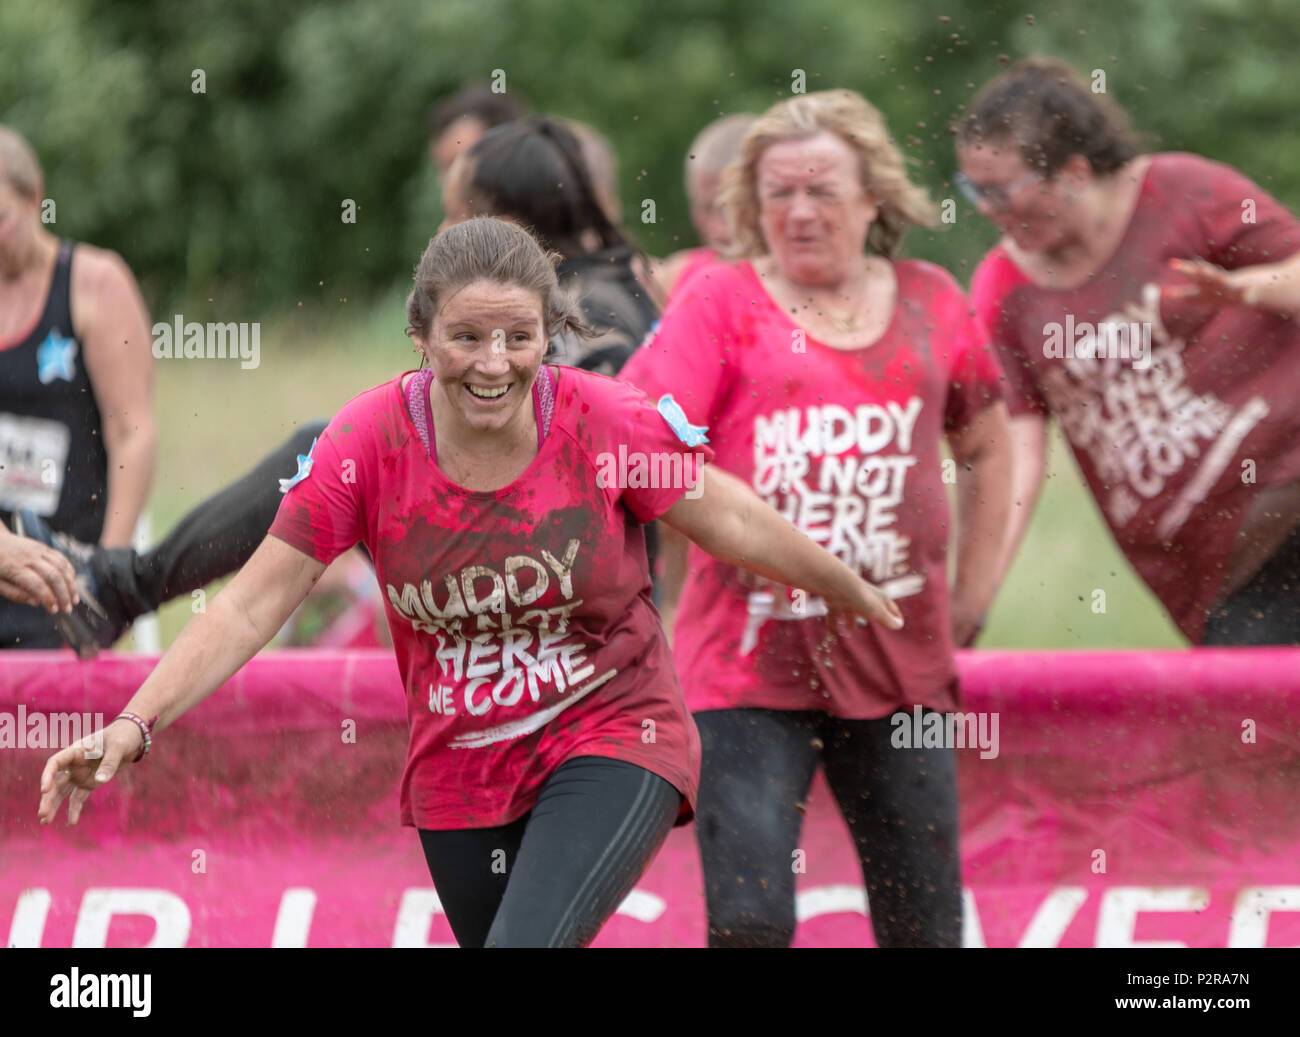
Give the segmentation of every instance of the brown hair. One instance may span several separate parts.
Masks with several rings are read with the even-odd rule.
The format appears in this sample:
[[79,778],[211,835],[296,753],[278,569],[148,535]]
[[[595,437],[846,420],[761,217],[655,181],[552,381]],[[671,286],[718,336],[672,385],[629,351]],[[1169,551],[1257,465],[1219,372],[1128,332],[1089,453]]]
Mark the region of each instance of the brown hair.
[[467,116],[478,120],[486,130],[524,116],[528,102],[519,103],[517,92],[510,96],[494,93],[488,86],[472,85],[464,88],[451,97],[443,100],[431,108],[426,121],[429,138],[437,138],[457,119]]
[[435,315],[450,294],[476,281],[484,280],[525,288],[541,297],[546,332],[550,337],[565,331],[584,337],[591,337],[575,299],[559,286],[556,271],[559,254],[546,252],[532,235],[519,225],[491,217],[476,217],[447,228],[430,241],[416,268],[413,287],[406,304],[408,325],[405,333],[428,337]]
[[1115,172],[1138,154],[1138,147],[1125,113],[1104,94],[1097,94],[1062,60],[1033,56],[1019,62],[981,89],[957,127],[957,142],[960,146],[1011,139],[1018,143],[1024,163],[1048,177],[1056,173],[1072,155],[1079,154],[1086,158],[1095,173],[1103,175]]
[[0,126],[0,175],[18,194],[28,199],[39,199],[43,181],[41,167],[34,151],[24,137],[8,127]]
[[937,211],[924,190],[908,181],[902,154],[890,137],[882,114],[860,95],[844,88],[800,95],[776,104],[757,119],[744,138],[739,158],[724,170],[721,198],[736,243],[734,257],[762,255],[767,249],[759,225],[759,203],[756,183],[758,162],[765,149],[776,142],[811,137],[826,130],[839,136],[857,153],[862,184],[876,201],[880,211],[868,231],[867,246],[880,255],[891,256],[896,251],[909,224],[931,225],[937,221]]

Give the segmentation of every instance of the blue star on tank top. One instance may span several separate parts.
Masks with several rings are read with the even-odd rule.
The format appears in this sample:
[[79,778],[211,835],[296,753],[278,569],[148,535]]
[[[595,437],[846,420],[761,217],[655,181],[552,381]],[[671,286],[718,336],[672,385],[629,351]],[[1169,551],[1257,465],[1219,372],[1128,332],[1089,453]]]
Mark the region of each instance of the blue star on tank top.
[[38,378],[41,384],[47,385],[59,378],[72,382],[75,375],[75,357],[77,344],[74,339],[61,335],[56,329],[52,329],[37,350]]

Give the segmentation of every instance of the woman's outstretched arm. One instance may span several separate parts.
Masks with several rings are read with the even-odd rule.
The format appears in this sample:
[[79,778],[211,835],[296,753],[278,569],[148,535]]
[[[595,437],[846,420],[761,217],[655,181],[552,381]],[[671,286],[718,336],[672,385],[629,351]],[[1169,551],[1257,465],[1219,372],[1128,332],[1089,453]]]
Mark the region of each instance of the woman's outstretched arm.
[[[276,634],[325,569],[325,565],[270,535],[205,612],[189,623],[123,710],[148,720],[158,717],[154,732],[165,728],[223,684]],[[138,726],[129,720],[116,720],[100,731],[50,757],[42,774],[39,818],[43,824],[52,821],[62,800],[71,794],[67,822],[75,824],[88,794],[112,778],[124,761],[133,760],[143,746],[143,735]]]
[[814,542],[763,501],[741,480],[708,464],[702,469],[703,492],[694,499],[682,497],[660,519],[694,542],[713,557],[788,586],[801,588],[824,599],[831,613],[852,613],[895,630],[904,625],[899,607],[834,556]]

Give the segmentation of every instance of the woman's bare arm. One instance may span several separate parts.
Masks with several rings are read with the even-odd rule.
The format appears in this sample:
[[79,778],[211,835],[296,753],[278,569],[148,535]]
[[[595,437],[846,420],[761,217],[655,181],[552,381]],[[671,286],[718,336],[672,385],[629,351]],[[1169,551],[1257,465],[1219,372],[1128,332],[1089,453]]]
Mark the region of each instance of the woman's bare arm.
[[1004,539],[1011,514],[1012,445],[1006,404],[1000,402],[982,411],[969,426],[948,436],[957,469],[957,517],[956,570],[951,596],[951,615],[954,644],[964,646],[976,636],[999,585],[1003,570]]
[[683,496],[661,519],[721,562],[735,565],[785,585],[804,589],[825,599],[831,612],[852,613],[895,630],[904,624],[898,607],[841,561],[807,537],[761,499],[743,481],[708,464],[703,469],[703,492],[695,500]]
[[[161,731],[216,690],[272,638],[322,573],[325,565],[270,535],[205,612],[190,622],[123,710],[147,719],[158,718],[154,731]],[[68,819],[74,825],[89,793],[112,777],[124,760],[133,759],[143,745],[143,737],[137,725],[123,719],[110,724],[102,734],[102,758],[89,754],[82,742],[64,749],[48,760],[42,777],[39,816],[42,823],[52,821],[63,798],[71,794]]]

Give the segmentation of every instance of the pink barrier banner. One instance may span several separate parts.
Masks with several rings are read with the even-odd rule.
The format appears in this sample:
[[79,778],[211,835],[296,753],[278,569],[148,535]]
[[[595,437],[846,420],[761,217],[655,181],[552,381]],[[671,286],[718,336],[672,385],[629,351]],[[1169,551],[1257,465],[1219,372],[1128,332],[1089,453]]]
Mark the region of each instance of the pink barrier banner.
[[[0,930],[11,947],[252,946],[454,946],[415,833],[397,824],[397,784],[407,744],[403,694],[393,657],[380,651],[287,651],[263,654],[161,736],[150,758],[90,798],[78,827],[37,824],[39,776],[53,739],[63,744],[116,715],[156,663],[154,657],[110,655],[82,664],[68,652],[0,654]],[[973,652],[962,655],[964,721],[946,735],[965,739],[959,753],[966,946],[1297,946],[1300,935],[1300,649],[1206,649],[1182,652],[1052,653]],[[873,946],[861,876],[847,831],[820,776],[811,790],[799,849],[796,946]],[[704,902],[693,828],[678,830],[596,940],[595,946],[704,946]],[[941,731],[900,727],[896,734],[927,740]]]

